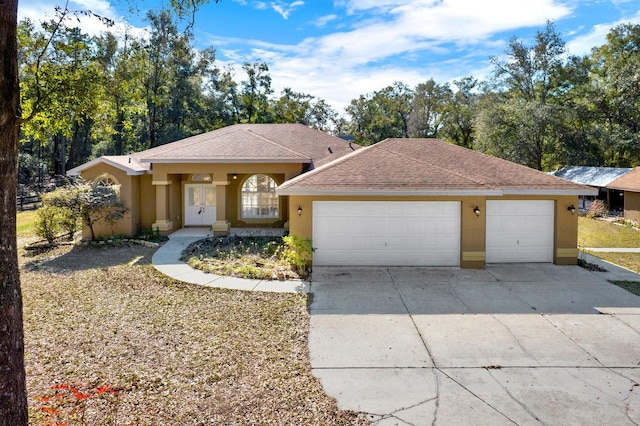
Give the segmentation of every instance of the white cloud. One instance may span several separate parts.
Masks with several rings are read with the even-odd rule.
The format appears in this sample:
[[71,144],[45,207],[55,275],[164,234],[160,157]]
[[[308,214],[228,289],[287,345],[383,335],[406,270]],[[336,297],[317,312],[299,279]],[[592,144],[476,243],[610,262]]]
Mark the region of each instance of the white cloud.
[[285,19],[288,19],[290,13],[294,11],[297,8],[304,5],[304,1],[298,0],[291,3],[279,2],[271,3],[270,6]]
[[[351,0],[334,3],[360,18],[350,27],[321,37],[307,38],[291,45],[272,45],[249,40],[243,40],[246,53],[243,59],[258,58],[267,61],[276,93],[286,86],[322,98],[338,109],[342,109],[354,98],[400,81],[412,86],[432,78],[439,82],[448,82],[472,74],[481,79],[489,72],[488,57],[495,52],[496,46],[501,47],[504,41],[492,39],[496,34],[524,27],[543,26],[547,20],[558,20],[570,14],[573,9],[553,0],[530,0],[526,3],[509,0],[446,0]],[[432,65],[425,63],[425,55],[443,55],[449,51],[456,52],[472,46],[472,52],[461,53],[462,58],[444,64]],[[391,65],[389,58],[400,58]],[[332,19],[337,19],[337,15],[327,15]],[[478,57],[481,64],[478,71]]]
[[[110,27],[104,24],[98,17],[89,15],[79,15],[75,16],[71,15],[67,17],[67,25],[77,27],[83,32],[92,36],[107,31],[117,34],[123,34],[126,32],[135,36],[142,36],[146,33],[146,29],[133,27],[126,23],[126,18],[119,16],[109,2],[104,0],[77,0],[69,2],[68,9],[70,12],[89,11],[101,17],[107,18],[113,21],[114,25]],[[26,18],[35,23],[44,21],[57,20],[55,6],[50,3],[29,0],[19,2],[18,17],[21,20]]]
[[594,47],[598,47],[606,43],[606,36],[612,28],[625,23],[640,24],[640,11],[638,11],[635,16],[627,19],[622,19],[615,22],[594,25],[588,33],[584,35],[576,37],[567,42],[566,46],[569,54],[574,55],[588,55]]

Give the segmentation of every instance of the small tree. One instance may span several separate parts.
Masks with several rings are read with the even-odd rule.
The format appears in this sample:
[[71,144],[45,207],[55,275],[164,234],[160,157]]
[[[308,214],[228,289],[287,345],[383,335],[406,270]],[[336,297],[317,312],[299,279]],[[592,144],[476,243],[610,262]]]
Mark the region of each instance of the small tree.
[[43,198],[43,204],[58,207],[66,212],[64,223],[67,230],[71,232],[79,221],[89,228],[91,233],[91,239],[95,242],[96,238],[94,227],[99,222],[104,221],[112,226],[125,215],[128,209],[120,196],[120,185],[104,185],[101,178],[93,182],[79,181],[72,185],[54,191]]

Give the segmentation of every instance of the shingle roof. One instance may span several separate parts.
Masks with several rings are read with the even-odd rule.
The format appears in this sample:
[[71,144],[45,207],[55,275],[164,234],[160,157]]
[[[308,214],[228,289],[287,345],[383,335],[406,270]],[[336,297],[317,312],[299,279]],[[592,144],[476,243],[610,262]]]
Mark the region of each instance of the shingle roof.
[[597,167],[583,166],[567,166],[554,173],[555,176],[568,180],[575,183],[597,187],[607,187],[610,183],[629,172],[630,168]]
[[640,192],[640,167],[635,167],[634,169],[615,180],[607,185],[608,188],[621,190],[635,192]]
[[524,194],[595,195],[595,190],[504,160],[435,139],[388,139],[372,146],[364,148],[284,183],[276,191],[282,195],[403,195],[419,195],[475,194],[482,195]]
[[67,171],[67,175],[74,176],[80,175],[81,172],[99,163],[105,163],[124,171],[129,175],[138,175],[146,173],[150,168],[150,164],[141,164],[135,155],[117,156],[103,156],[83,164]]
[[180,163],[191,162],[281,162],[312,163],[316,167],[353,151],[360,147],[341,139],[310,128],[301,124],[240,124],[226,127],[147,150],[135,155],[142,163],[165,162],[176,162]]

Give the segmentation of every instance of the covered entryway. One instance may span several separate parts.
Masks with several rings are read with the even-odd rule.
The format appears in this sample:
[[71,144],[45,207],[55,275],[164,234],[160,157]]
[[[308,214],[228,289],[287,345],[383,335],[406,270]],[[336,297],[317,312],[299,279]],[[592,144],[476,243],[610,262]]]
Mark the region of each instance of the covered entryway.
[[488,200],[486,204],[486,263],[553,262],[554,232],[554,200]]
[[460,203],[445,201],[441,202],[399,201],[313,201],[313,245],[315,249],[312,263],[317,266],[327,265],[432,266],[460,266]]
[[216,221],[216,186],[209,184],[185,184],[185,226],[212,226]]

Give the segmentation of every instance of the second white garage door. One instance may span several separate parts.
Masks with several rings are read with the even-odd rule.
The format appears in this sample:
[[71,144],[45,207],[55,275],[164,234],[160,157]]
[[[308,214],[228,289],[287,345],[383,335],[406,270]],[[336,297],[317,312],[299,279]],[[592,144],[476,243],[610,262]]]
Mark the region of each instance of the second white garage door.
[[486,263],[547,262],[553,262],[554,232],[554,201],[550,200],[488,200],[486,204]]
[[313,201],[313,245],[315,249],[313,260],[314,265],[412,266],[458,266],[460,257],[460,202],[411,202],[353,201]]

